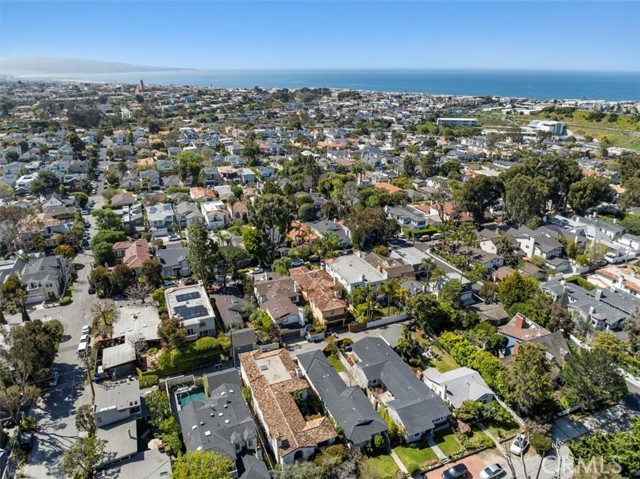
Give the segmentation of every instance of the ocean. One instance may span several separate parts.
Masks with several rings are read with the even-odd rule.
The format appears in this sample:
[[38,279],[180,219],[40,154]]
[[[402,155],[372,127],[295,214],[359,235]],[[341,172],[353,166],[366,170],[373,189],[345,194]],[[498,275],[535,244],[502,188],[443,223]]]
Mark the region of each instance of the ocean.
[[459,95],[517,97],[537,99],[580,99],[617,101],[640,100],[640,72],[571,72],[549,71],[493,71],[433,70],[174,70],[157,72],[127,73],[73,74],[40,75],[36,78],[115,83],[137,83],[142,78],[146,84],[213,87],[274,87],[295,89],[305,87],[321,87],[388,92],[414,92],[449,95]]

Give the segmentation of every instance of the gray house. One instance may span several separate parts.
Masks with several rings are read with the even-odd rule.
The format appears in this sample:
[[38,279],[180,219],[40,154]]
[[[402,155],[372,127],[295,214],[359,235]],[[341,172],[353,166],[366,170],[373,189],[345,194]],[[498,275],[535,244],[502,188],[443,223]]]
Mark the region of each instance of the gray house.
[[412,370],[382,338],[366,337],[353,344],[351,356],[355,363],[353,370],[356,379],[362,387],[375,388],[380,390],[378,397],[385,406],[391,419],[397,424],[402,427],[405,433],[405,441],[409,443],[420,440],[426,435],[431,435],[435,428],[446,423],[452,414],[442,399],[423,382],[419,380]]
[[240,376],[234,368],[205,376],[212,396],[202,401],[193,401],[183,406],[178,413],[183,438],[187,452],[199,450],[212,451],[225,455],[236,461],[236,477],[242,469],[246,469],[248,465],[252,469],[259,470],[260,474],[250,477],[269,477],[265,464],[260,461],[261,465],[249,459],[246,465],[239,464],[245,455],[255,455],[257,450],[257,436],[256,427],[248,408],[241,394]]
[[347,387],[345,383],[340,377],[338,373],[329,363],[321,351],[314,351],[298,355],[297,360],[306,378],[313,389],[323,402],[325,409],[343,431],[348,441],[357,447],[366,445],[377,435],[386,432],[388,428],[385,422],[375,410],[361,389],[357,387]]
[[157,250],[156,255],[162,267],[162,275],[164,279],[171,277],[183,277],[190,276],[191,274],[190,266],[187,260],[187,248],[186,248],[180,244],[173,244],[167,245],[167,248]]
[[465,400],[477,401],[484,403],[490,402],[494,397],[494,393],[488,386],[477,371],[465,367],[461,367],[445,373],[440,373],[434,368],[429,368],[424,371],[423,381],[443,399],[454,408],[460,407]]

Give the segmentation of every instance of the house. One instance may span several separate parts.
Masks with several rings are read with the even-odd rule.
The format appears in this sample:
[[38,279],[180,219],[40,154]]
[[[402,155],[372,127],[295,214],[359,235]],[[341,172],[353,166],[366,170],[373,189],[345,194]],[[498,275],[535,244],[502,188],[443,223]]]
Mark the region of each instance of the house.
[[341,293],[336,287],[333,279],[325,270],[310,270],[306,266],[290,269],[290,274],[298,290],[302,292],[303,298],[308,302],[315,320],[320,324],[330,327],[340,324],[343,325],[348,307],[347,301],[341,297]]
[[101,469],[134,457],[138,452],[138,438],[136,421],[141,415],[141,401],[139,383],[137,379],[105,383],[94,386],[96,392],[93,407],[93,414],[96,425],[96,437],[106,441],[105,458],[97,468]]
[[139,275],[144,262],[151,259],[149,252],[149,245],[147,240],[141,239],[140,240],[130,241],[124,241],[118,242],[113,245],[113,250],[118,264],[123,264],[132,269],[137,276]]
[[355,447],[362,447],[367,445],[374,437],[385,433],[388,429],[386,423],[373,408],[370,401],[359,387],[348,387],[338,373],[328,361],[322,351],[317,350],[299,355],[297,360],[302,372],[312,388],[321,400],[325,410],[343,432],[347,440]]
[[136,203],[132,205],[122,207],[122,217],[121,215],[124,230],[130,234],[141,233],[145,230],[144,225],[144,215],[141,204]]
[[168,247],[156,250],[156,256],[162,266],[162,276],[165,280],[170,277],[186,277],[191,275],[191,271],[187,256],[187,248],[179,244],[174,243],[166,245]]
[[287,276],[281,276],[275,273],[269,273],[269,276],[264,279],[257,278],[254,282],[254,295],[256,298],[259,305],[265,302],[271,297],[278,295],[282,295],[288,297],[292,302],[297,303],[300,299],[300,294],[293,279]]
[[247,167],[241,169],[240,174],[243,184],[252,184],[256,182],[256,175],[254,171],[249,168],[245,168]]
[[562,280],[554,279],[541,285],[542,290],[549,293],[555,300],[560,302],[567,307],[577,320],[589,322],[595,331],[605,330],[614,332],[624,339],[623,325],[625,320],[640,306],[640,301],[637,297],[615,289],[611,291],[599,288],[593,291],[589,291],[576,284],[566,283]]
[[387,205],[384,209],[390,219],[392,219],[402,228],[407,228],[411,230],[422,230],[427,229],[428,223],[426,218],[403,207],[396,207]]
[[201,203],[200,210],[205,220],[207,227],[211,230],[215,231],[223,229],[228,219],[228,215],[223,201],[217,200],[210,201]]
[[364,388],[376,388],[379,392],[378,397],[380,401],[386,408],[390,418],[404,430],[404,438],[407,443],[414,442],[432,434],[437,427],[445,424],[451,416],[449,409],[440,397],[435,394],[424,382],[420,381],[413,371],[382,338],[366,337],[352,344],[351,358],[354,364],[352,371],[357,382]]
[[524,227],[511,231],[511,235],[518,243],[522,251],[530,258],[535,256],[539,256],[545,259],[551,259],[562,255],[563,245],[556,239],[555,234],[551,234],[544,228],[539,228],[534,230]]
[[24,266],[20,275],[20,279],[25,290],[26,294],[25,304],[31,304],[46,301],[59,299],[63,293],[65,285],[70,273],[70,262],[58,254],[57,256],[45,256],[28,262]]
[[126,193],[119,193],[115,195],[111,198],[111,207],[116,208],[132,205],[136,203],[136,198],[133,194],[124,192]]
[[579,230],[583,231],[586,237],[591,240],[601,241],[604,239],[615,240],[622,236],[625,232],[625,229],[617,224],[594,218],[590,218],[578,216],[575,218],[576,226],[575,228],[577,233]]
[[105,466],[100,470],[94,473],[95,479],[141,478],[148,479],[166,479],[171,476],[172,471],[171,460],[169,456],[157,449],[149,449],[144,451],[140,452],[129,458],[121,461],[115,465]]
[[357,287],[370,286],[375,290],[385,281],[389,278],[386,275],[380,272],[374,267],[358,255],[354,254],[342,256],[335,259],[327,261],[325,267],[328,274],[337,281],[350,293]]
[[160,174],[155,170],[144,170],[139,172],[140,184],[145,185],[147,189],[160,189]]
[[154,230],[154,234],[158,233],[161,234],[167,234],[167,231],[173,226],[175,219],[173,208],[171,204],[167,203],[162,203],[155,205],[149,206],[146,208],[147,214],[147,219],[150,229]]
[[205,221],[197,204],[189,202],[180,202],[175,207],[175,213],[178,225],[182,228],[187,228],[191,223],[198,222],[204,225]]
[[[247,454],[255,456],[258,450],[258,443],[256,427],[248,407],[243,398],[241,392],[240,376],[235,369],[225,370],[205,376],[211,396],[203,400],[190,402],[180,408],[178,415],[184,443],[187,452],[200,451],[212,451],[228,457],[234,461],[236,478],[242,457]],[[262,470],[268,474],[266,466],[262,461],[258,460],[262,465]]]
[[478,372],[470,368],[462,367],[440,374],[436,368],[429,368],[424,371],[422,380],[448,404],[454,408],[459,408],[464,401],[468,400],[487,403],[494,399],[494,393],[487,385]]
[[195,201],[209,201],[214,200],[218,197],[215,192],[209,189],[201,187],[190,187],[190,198]]
[[136,350],[134,345],[129,341],[124,341],[123,343],[108,347],[105,347],[102,351],[102,363],[98,367],[98,374],[106,376],[114,380],[118,378],[126,377],[131,375],[135,375],[136,369]]
[[551,332],[529,319],[521,313],[517,313],[507,324],[503,325],[498,328],[499,333],[507,337],[509,341],[504,351],[504,357],[508,356],[517,351],[517,345],[521,344],[525,342],[551,334]]
[[285,295],[275,295],[270,297],[263,303],[259,305],[269,316],[274,323],[280,326],[287,326],[299,324],[300,326],[304,325],[304,318],[302,310]]
[[258,350],[244,353],[239,355],[243,383],[251,388],[252,394],[251,399],[253,408],[263,427],[277,462],[286,463],[308,459],[319,449],[335,442],[337,435],[328,417],[305,417],[299,407],[294,396],[300,401],[305,401],[310,393],[310,386],[285,348],[262,352]]
[[325,220],[317,220],[319,221],[308,222],[304,224],[314,233],[315,237],[323,237],[325,234],[337,237],[339,241],[339,249],[344,250],[352,247],[352,242],[347,229],[342,222]]
[[196,341],[199,337],[216,336],[215,315],[206,291],[202,285],[192,285],[188,286],[177,287],[165,289],[165,299],[169,316],[179,318],[186,330],[186,341]]
[[545,351],[545,356],[548,362],[554,365],[556,370],[560,370],[571,352],[562,331],[557,331],[550,334],[533,339],[529,342],[535,343],[543,347]]
[[242,293],[238,288],[227,287],[218,289],[215,294],[211,294],[210,296],[220,321],[224,324],[226,330],[242,327],[246,318],[248,318],[251,307],[251,302],[245,300]]
[[240,354],[246,352],[251,351],[257,348],[258,339],[255,330],[249,327],[246,328],[238,329],[231,328],[227,335],[229,338],[232,346],[233,352],[236,357]]
[[386,257],[373,252],[364,256],[364,260],[376,269],[387,278],[399,278],[404,277],[411,278],[415,278],[413,266],[404,262],[401,258],[396,258]]
[[248,217],[248,207],[246,203],[241,201],[227,201],[226,206],[230,218],[235,219],[239,219],[246,220]]

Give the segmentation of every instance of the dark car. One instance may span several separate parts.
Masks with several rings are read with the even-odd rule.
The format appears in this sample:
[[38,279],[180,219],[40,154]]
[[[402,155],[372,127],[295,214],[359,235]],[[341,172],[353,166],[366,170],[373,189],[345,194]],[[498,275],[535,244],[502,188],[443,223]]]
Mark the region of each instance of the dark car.
[[457,479],[466,477],[469,473],[467,467],[463,464],[458,464],[451,467],[445,471],[441,475],[442,479]]
[[184,285],[194,285],[196,283],[195,279],[191,278],[188,278],[184,280]]
[[95,288],[91,287],[88,289],[88,293],[91,294],[91,295],[96,293],[96,292]]

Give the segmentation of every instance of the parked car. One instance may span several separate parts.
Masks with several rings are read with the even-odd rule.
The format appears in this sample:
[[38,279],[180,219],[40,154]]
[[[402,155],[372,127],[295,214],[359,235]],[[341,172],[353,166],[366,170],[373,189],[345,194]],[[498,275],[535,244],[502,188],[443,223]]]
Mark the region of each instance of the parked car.
[[510,447],[510,452],[515,455],[521,456],[529,445],[527,438],[522,434],[518,434],[515,438]]
[[52,374],[51,378],[49,383],[50,387],[56,387],[58,383],[59,377],[59,373],[56,371],[55,370]]
[[295,259],[297,260],[293,260],[291,264],[291,267],[300,267],[304,265],[305,264],[304,260],[300,259]]
[[163,287],[166,288],[172,287],[176,286],[176,282],[172,280],[168,281],[166,281],[163,283]]
[[90,325],[86,325],[82,327],[82,335],[89,335],[91,331],[91,327]]
[[195,279],[191,278],[188,278],[183,281],[184,286],[185,285],[194,285],[196,283]]
[[261,268],[256,268],[252,270],[249,272],[253,275],[255,275],[263,273],[265,271]]
[[96,293],[96,292],[95,288],[91,287],[88,289],[88,293],[91,295]]
[[80,343],[89,343],[90,339],[89,334],[85,333],[83,333],[80,339]]
[[494,479],[500,477],[504,472],[503,468],[497,463],[488,466],[480,472],[480,479]]
[[470,474],[467,468],[464,464],[457,464],[442,472],[441,477],[444,479],[457,479],[466,477]]

